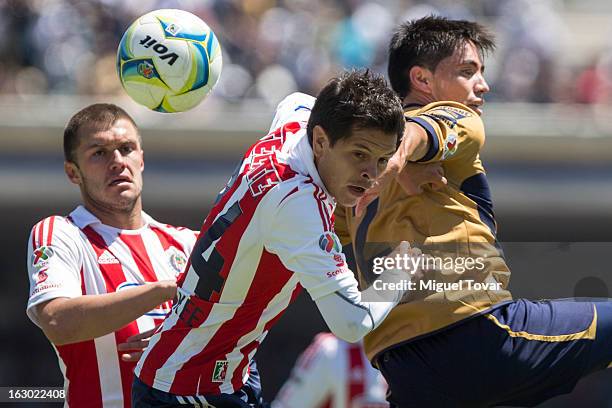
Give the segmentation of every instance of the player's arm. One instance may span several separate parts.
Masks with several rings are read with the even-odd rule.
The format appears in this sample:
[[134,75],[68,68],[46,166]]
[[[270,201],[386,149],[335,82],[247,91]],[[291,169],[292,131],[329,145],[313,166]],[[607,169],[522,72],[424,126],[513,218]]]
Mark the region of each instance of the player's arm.
[[[390,311],[400,300],[405,292],[399,290],[377,293],[372,286],[364,293],[359,292],[357,282],[352,272],[348,267],[337,236],[331,230],[331,218],[325,211],[326,202],[317,202],[311,186],[302,189],[283,201],[277,211],[272,211],[268,220],[270,226],[265,245],[268,251],[277,255],[286,267],[297,275],[301,284],[315,302],[331,331],[340,338],[350,342],[356,342],[380,324]],[[400,277],[401,271],[397,275],[385,274],[387,280],[409,279],[407,272]],[[402,256],[408,251],[405,245],[396,252]]]
[[61,217],[50,217],[37,224],[33,229],[28,242],[28,270],[30,281],[30,296],[27,308],[27,313],[31,320],[40,327],[52,343],[60,345],[91,339],[113,332],[174,297],[176,285],[173,281],[164,281],[127,289],[113,293],[98,295],[83,295],[80,269],[84,267],[82,251],[79,243],[74,238],[79,232],[74,226]]
[[272,408],[312,408],[321,407],[325,400],[329,398],[332,392],[332,386],[336,381],[330,377],[338,368],[332,363],[338,358],[337,351],[337,344],[330,344],[333,342],[337,343],[339,341],[329,334],[319,334],[315,339],[301,355],[291,373],[290,377],[281,388],[272,404]]
[[158,281],[108,294],[92,295],[86,295],[73,298],[56,298],[39,304],[33,307],[33,317],[51,342],[58,345],[78,342],[95,338],[111,333],[123,327],[166,301],[171,300],[176,294],[176,283],[172,281]]

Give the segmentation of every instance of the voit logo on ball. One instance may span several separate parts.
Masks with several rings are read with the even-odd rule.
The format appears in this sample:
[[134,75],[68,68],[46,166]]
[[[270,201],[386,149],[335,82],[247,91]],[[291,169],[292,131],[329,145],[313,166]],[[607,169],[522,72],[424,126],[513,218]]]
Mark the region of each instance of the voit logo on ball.
[[320,236],[319,241],[319,247],[324,251],[328,253],[336,252],[340,252],[341,246],[338,239],[336,235],[330,232],[325,232]]

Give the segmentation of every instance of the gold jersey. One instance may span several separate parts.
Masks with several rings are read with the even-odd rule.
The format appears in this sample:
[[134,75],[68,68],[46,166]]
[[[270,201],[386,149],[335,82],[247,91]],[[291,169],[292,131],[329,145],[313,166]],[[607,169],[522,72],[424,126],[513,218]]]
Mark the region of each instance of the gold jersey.
[[[357,274],[362,290],[373,281],[372,262],[381,249],[392,247],[403,239],[433,257],[435,265],[401,303],[393,309],[384,322],[364,339],[365,350],[370,360],[389,347],[435,332],[469,317],[489,310],[492,306],[512,299],[507,287],[510,273],[496,241],[496,229],[490,192],[485,173],[479,154],[485,140],[484,126],[480,117],[468,107],[456,102],[436,102],[423,107],[406,108],[406,120],[416,123],[425,129],[429,138],[430,148],[420,163],[441,162],[448,182],[447,186],[437,191],[425,187],[423,194],[408,196],[398,183],[393,183],[380,193],[379,198],[370,204],[362,216],[356,217],[353,209],[337,208],[335,216],[335,231],[340,238],[348,258],[353,258],[352,267]],[[478,267],[466,268],[465,259],[471,259]],[[457,269],[460,258],[463,266]]]

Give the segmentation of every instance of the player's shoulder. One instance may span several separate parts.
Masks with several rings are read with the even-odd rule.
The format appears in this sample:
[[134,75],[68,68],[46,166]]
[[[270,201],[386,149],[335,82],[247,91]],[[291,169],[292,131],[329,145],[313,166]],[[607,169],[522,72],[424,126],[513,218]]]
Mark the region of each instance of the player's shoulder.
[[459,118],[463,118],[480,117],[476,112],[466,105],[455,101],[437,101],[426,105],[412,111],[418,114],[428,113],[435,112],[443,112],[449,114],[453,114],[454,117]]
[[482,127],[482,121],[479,115],[469,107],[458,102],[452,101],[438,101],[413,110],[408,110],[404,113],[408,119],[415,116],[424,116],[445,124],[449,127],[453,128],[459,123],[463,126]]
[[328,198],[327,194],[324,189],[315,182],[310,176],[306,176],[298,173],[295,177],[284,181],[278,185],[273,194],[278,206],[291,203],[292,205],[296,205],[296,203],[302,203],[306,205],[309,203],[315,204],[318,202],[325,202]]
[[55,234],[70,233],[78,232],[78,227],[74,223],[70,217],[59,215],[51,215],[40,220],[33,225],[31,229],[31,234],[37,234],[41,236],[51,236]]
[[69,217],[58,215],[52,215],[38,221],[31,229],[28,246],[33,250],[41,247],[60,246],[73,250],[79,246],[75,244],[79,239],[79,229],[72,221]]

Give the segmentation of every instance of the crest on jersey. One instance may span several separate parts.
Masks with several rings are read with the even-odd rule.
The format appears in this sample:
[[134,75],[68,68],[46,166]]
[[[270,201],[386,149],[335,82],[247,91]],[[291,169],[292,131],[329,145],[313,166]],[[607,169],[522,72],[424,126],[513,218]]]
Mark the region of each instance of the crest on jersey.
[[338,239],[336,235],[330,232],[325,232],[320,236],[319,241],[319,246],[323,251],[328,253],[337,252],[341,252],[341,246]]
[[47,265],[50,258],[54,256],[54,252],[52,248],[47,246],[42,246],[33,251],[31,259],[33,267],[41,268]]
[[215,363],[214,369],[212,377],[212,382],[224,382],[226,377],[228,365],[228,361],[226,360],[217,360]]
[[442,159],[443,160],[452,157],[456,152],[458,143],[456,134],[449,134],[446,139],[445,142],[443,150]]
[[174,247],[170,247],[166,252],[170,266],[175,273],[175,276],[183,272],[187,263],[187,257],[181,252]]

